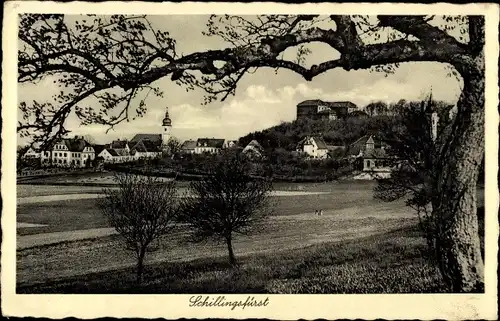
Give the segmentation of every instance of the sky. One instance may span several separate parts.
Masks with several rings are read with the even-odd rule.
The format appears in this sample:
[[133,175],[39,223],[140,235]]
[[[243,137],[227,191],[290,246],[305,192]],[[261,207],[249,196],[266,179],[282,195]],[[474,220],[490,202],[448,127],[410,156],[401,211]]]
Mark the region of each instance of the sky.
[[[256,73],[245,75],[240,81],[234,96],[230,96],[223,102],[215,101],[207,105],[202,105],[204,92],[200,89],[188,92],[171,81],[166,77],[154,83],[164,92],[164,98],[152,97],[146,101],[148,111],[144,117],[118,125],[106,134],[108,127],[100,125],[81,126],[75,115],[71,115],[65,127],[72,131],[69,135],[90,135],[96,143],[106,143],[118,138],[123,139],[131,139],[136,133],[161,133],[161,123],[167,106],[172,120],[172,134],[181,140],[209,137],[236,139],[251,132],[264,129],[285,122],[294,120],[296,115],[296,105],[305,99],[319,99],[331,101],[350,101],[362,108],[370,102],[380,100],[390,103],[401,99],[416,100],[425,98],[432,89],[433,97],[454,104],[458,99],[461,88],[460,80],[449,76],[449,66],[439,63],[420,62],[401,64],[394,74],[388,74],[366,70],[348,71],[341,69],[331,70],[308,81],[288,70],[279,70],[276,74],[273,68],[261,68]],[[198,51],[223,48],[225,44],[219,39],[201,35],[209,16],[192,16],[172,15],[150,17],[153,27],[168,31],[177,42],[177,51],[186,54]],[[47,79],[36,84],[19,84],[18,89],[18,99],[28,101],[35,100],[46,101],[61,90],[52,83],[52,79]],[[307,46],[312,50],[312,54],[307,58],[306,65],[310,65],[338,57],[338,52],[324,44],[314,43]],[[25,144],[27,140],[19,138],[19,144]],[[294,54],[285,52],[285,58]]]

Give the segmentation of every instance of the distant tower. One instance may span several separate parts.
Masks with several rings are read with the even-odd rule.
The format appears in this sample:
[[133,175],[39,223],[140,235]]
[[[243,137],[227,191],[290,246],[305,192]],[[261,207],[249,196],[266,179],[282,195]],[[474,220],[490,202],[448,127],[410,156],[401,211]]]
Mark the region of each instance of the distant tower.
[[172,124],[168,111],[168,106],[166,109],[165,116],[162,122],[163,131],[162,132],[162,141],[165,146],[171,138]]
[[375,143],[373,137],[374,136],[370,136],[366,143],[366,150],[369,151],[367,150],[373,151],[375,148]]
[[425,109],[425,111],[426,115],[429,126],[430,126],[430,130],[432,141],[435,141],[437,137],[437,133],[438,127],[439,117],[437,113],[436,107],[433,101],[432,96],[432,90]]

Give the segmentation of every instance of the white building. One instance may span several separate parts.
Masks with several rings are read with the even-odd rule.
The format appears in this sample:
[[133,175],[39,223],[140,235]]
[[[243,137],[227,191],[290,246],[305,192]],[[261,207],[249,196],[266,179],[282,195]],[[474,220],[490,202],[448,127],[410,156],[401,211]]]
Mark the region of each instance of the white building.
[[195,152],[196,154],[209,153],[217,153],[221,151],[223,149],[225,140],[224,139],[208,138],[199,138],[196,143]]
[[41,161],[42,165],[48,165],[50,164],[58,166],[67,167],[73,166],[74,167],[83,167],[90,166],[90,162],[95,159],[95,152],[93,147],[81,137],[75,136],[75,138],[71,139],[66,138],[62,139],[56,143],[50,149],[41,152]]
[[262,157],[264,153],[264,149],[263,148],[257,140],[252,140],[242,151],[242,153],[249,156],[258,158]]
[[26,159],[40,158],[41,156],[41,152],[32,147],[30,147],[25,153],[22,157]]
[[185,140],[181,146],[181,152],[183,153],[190,154],[194,154],[196,149],[197,143],[197,141],[191,140]]
[[358,159],[362,161],[362,170],[366,172],[390,172],[390,165],[394,160],[386,154],[386,144],[379,139],[378,139],[373,135],[365,135],[349,146],[347,156],[354,159]]
[[224,149],[229,148],[233,148],[238,146],[238,141],[236,140],[225,140],[223,147]]
[[114,141],[105,148],[101,152],[98,156],[103,158],[105,163],[120,163],[137,160],[143,158],[151,158],[160,157],[164,151],[168,148],[167,145],[172,136],[172,124],[167,108],[164,119],[162,121],[162,132],[158,134],[143,134],[145,133],[136,134],[130,141],[124,140],[120,140]]
[[318,136],[307,136],[298,143],[297,147],[297,151],[302,152],[306,154],[311,158],[324,159],[328,157],[328,150],[329,152],[328,146],[325,142],[323,138]]

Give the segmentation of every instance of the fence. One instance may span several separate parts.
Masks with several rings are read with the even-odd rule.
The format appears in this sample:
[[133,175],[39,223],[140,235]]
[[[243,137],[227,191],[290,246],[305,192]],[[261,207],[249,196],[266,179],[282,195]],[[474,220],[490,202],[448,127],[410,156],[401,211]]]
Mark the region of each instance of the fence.
[[78,174],[92,172],[96,170],[92,169],[70,168],[44,168],[46,169],[27,170],[23,170],[17,174],[17,178],[39,177],[46,176],[60,175],[69,174]]

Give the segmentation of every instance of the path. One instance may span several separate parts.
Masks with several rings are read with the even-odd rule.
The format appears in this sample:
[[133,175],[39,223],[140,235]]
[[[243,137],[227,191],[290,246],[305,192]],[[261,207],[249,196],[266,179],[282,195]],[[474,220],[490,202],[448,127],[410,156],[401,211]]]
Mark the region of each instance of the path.
[[[77,193],[73,194],[46,195],[34,196],[30,196],[17,198],[17,205],[49,202],[56,201],[72,200],[83,199],[91,199],[96,198],[103,197],[102,193]],[[269,194],[272,196],[303,196],[312,195],[329,194],[329,192],[314,192],[292,191],[274,191]]]
[[21,236],[17,236],[16,246],[18,250],[34,247],[70,241],[74,241],[97,238],[102,237],[109,236],[117,233],[114,228],[94,228],[96,229],[91,229],[72,231],[67,231],[48,233],[28,235]]
[[[413,218],[412,212],[399,211],[395,212],[383,204],[378,206],[363,207],[334,210],[325,210],[322,216],[318,216],[311,212],[292,215],[280,216],[269,216],[270,221],[279,222],[315,221],[320,224],[327,224],[334,222],[351,221],[354,217],[356,220],[367,219],[378,219],[382,218],[386,220],[393,219]],[[47,233],[17,236],[17,249],[20,250],[28,248],[36,247],[63,242],[83,240],[109,236],[117,233],[113,228],[96,228],[90,229]]]

